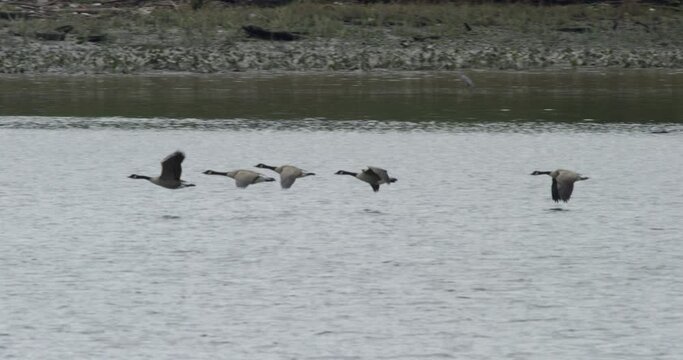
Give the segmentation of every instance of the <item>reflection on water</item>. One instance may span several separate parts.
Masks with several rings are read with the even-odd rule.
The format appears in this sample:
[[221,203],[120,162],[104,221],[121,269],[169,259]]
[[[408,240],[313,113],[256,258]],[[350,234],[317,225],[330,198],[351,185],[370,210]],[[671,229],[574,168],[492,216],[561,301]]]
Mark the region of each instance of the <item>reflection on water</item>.
[[186,118],[211,119],[289,119],[368,120],[488,122],[608,122],[631,123],[680,122],[683,118],[683,73],[662,71],[552,72],[472,72],[468,75],[477,83],[474,89],[465,87],[454,72],[427,73],[345,74],[277,74],[263,75],[249,74],[170,76],[148,76],[28,77],[24,76],[0,77],[0,115],[91,117]]

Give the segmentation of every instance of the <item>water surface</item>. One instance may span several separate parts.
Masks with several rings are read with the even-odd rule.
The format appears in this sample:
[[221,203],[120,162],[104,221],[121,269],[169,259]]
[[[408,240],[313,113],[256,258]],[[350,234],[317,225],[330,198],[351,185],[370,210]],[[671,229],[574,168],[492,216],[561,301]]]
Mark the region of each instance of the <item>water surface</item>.
[[[289,115],[267,115],[270,104],[235,117],[193,115],[170,118],[162,111],[126,116],[110,105],[82,107],[65,104],[41,107],[0,117],[0,358],[69,358],[308,359],[678,359],[683,351],[679,338],[683,331],[683,189],[679,183],[683,170],[683,127],[675,120],[676,102],[663,112],[659,121],[600,121],[601,107],[570,118],[571,111],[554,108],[561,121],[539,121],[527,116],[508,122],[495,117],[469,121],[425,117],[407,121],[408,114],[392,116],[385,110],[369,110],[371,120],[354,119],[354,112],[375,108],[365,102],[334,115],[309,117],[307,109],[291,106]],[[298,180],[289,191],[269,182],[238,190],[229,179],[200,174],[205,170],[247,169],[260,162],[276,165],[292,162],[318,175]],[[126,177],[132,173],[156,175],[162,158],[178,148],[187,153],[182,177],[198,186],[174,191]],[[550,201],[550,178],[528,173],[561,167],[577,170],[591,179],[577,184],[568,205]],[[384,166],[399,180],[374,194],[369,185],[347,176],[332,175],[337,169],[356,171],[367,165]],[[467,117],[516,112],[476,108]],[[397,105],[391,95],[376,95],[376,103]],[[448,88],[455,97],[479,96]],[[444,92],[428,87],[414,93]],[[76,117],[68,111],[85,111],[89,115]],[[169,101],[168,108],[183,111],[178,104]]]
[[97,117],[115,116],[220,119],[289,119],[320,118],[336,120],[391,120],[463,122],[524,121],[578,122],[583,121],[640,123],[682,121],[683,117],[683,72],[642,70],[624,71],[596,71],[566,72],[466,72],[475,84],[475,88],[467,88],[454,72],[365,74],[361,73],[279,74],[238,73],[227,75],[158,76],[0,77],[0,115],[17,115]]

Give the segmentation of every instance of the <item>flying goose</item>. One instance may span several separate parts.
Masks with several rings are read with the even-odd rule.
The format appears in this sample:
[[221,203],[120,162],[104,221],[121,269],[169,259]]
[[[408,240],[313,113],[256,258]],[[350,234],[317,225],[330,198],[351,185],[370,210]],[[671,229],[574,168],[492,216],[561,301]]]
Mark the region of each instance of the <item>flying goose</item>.
[[254,166],[258,168],[263,168],[272,170],[280,174],[280,181],[282,189],[289,189],[293,184],[297,178],[316,175],[314,173],[308,172],[299,168],[295,166],[289,165],[283,165],[278,167],[266,165],[262,163],[260,163]]
[[561,169],[559,169],[552,171],[535,171],[530,174],[533,175],[549,175],[552,179],[552,184],[551,189],[552,199],[556,202],[562,201],[567,202],[572,194],[573,188],[575,182],[590,179],[573,171]]
[[162,168],[160,176],[152,177],[134,174],[130,175],[129,178],[136,179],[144,179],[148,180],[154,184],[167,188],[172,189],[195,186],[194,184],[187,183],[180,179],[182,171],[181,164],[185,157],[183,153],[179,151],[176,151],[168,156],[161,162]]
[[259,173],[249,170],[244,170],[240,169],[226,172],[219,172],[211,170],[206,170],[203,174],[212,175],[220,175],[229,177],[234,179],[235,183],[238,188],[245,188],[249,185],[264,182],[271,182],[276,180],[273,178],[267,177]]
[[386,170],[378,167],[368,166],[368,168],[358,173],[341,170],[338,171],[334,174],[341,175],[348,175],[353,176],[360,180],[361,180],[370,184],[374,192],[379,191],[380,184],[389,184],[397,181],[397,178],[390,178]]

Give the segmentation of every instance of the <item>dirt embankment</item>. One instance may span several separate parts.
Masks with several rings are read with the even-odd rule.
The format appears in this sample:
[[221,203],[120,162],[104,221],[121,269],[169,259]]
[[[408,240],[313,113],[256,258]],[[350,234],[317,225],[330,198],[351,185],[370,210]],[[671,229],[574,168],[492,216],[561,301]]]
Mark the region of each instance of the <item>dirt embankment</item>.
[[557,7],[542,7],[526,5],[362,5],[339,2],[322,4],[307,2],[294,2],[281,8],[259,8],[211,3],[193,11],[190,3],[179,6],[170,2],[159,2],[152,6],[114,6],[114,2],[86,6],[77,4],[52,8],[35,8],[34,15],[19,15],[25,10],[15,8],[0,10],[0,49],[0,73],[73,73],[218,72],[261,70],[279,71],[442,70],[465,68],[501,69],[523,69],[585,67],[683,68],[683,17],[678,8],[637,5],[628,9],[601,4]]

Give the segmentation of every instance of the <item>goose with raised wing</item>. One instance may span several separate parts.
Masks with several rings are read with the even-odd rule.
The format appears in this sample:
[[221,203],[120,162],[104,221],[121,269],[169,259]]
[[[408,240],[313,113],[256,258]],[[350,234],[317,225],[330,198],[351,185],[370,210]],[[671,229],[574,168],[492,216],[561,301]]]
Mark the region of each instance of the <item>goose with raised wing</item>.
[[590,179],[570,170],[559,169],[552,171],[535,171],[530,174],[533,175],[548,175],[552,178],[551,193],[552,199],[556,202],[562,201],[565,202],[569,201],[574,187],[575,182]]
[[276,180],[254,171],[248,170],[240,169],[236,170],[224,172],[220,172],[211,170],[207,170],[203,173],[207,175],[220,175],[229,177],[234,179],[235,183],[238,188],[245,188],[250,185],[263,182],[272,182]]
[[293,184],[297,178],[316,175],[314,174],[316,173],[308,172],[293,165],[271,166],[261,163],[254,166],[258,168],[263,168],[272,170],[276,172],[280,175],[280,181],[282,189],[289,189]]
[[397,179],[389,176],[387,170],[377,167],[372,166],[368,166],[368,168],[363,170],[359,173],[342,170],[337,171],[335,174],[338,175],[349,175],[354,177],[371,185],[374,192],[378,192],[381,184],[390,184],[397,181]]
[[162,167],[162,171],[159,176],[151,177],[143,175],[132,174],[128,178],[137,179],[145,179],[155,184],[166,188],[173,189],[195,186],[180,179],[182,171],[181,164],[186,156],[180,151],[176,151],[165,158],[161,163]]

